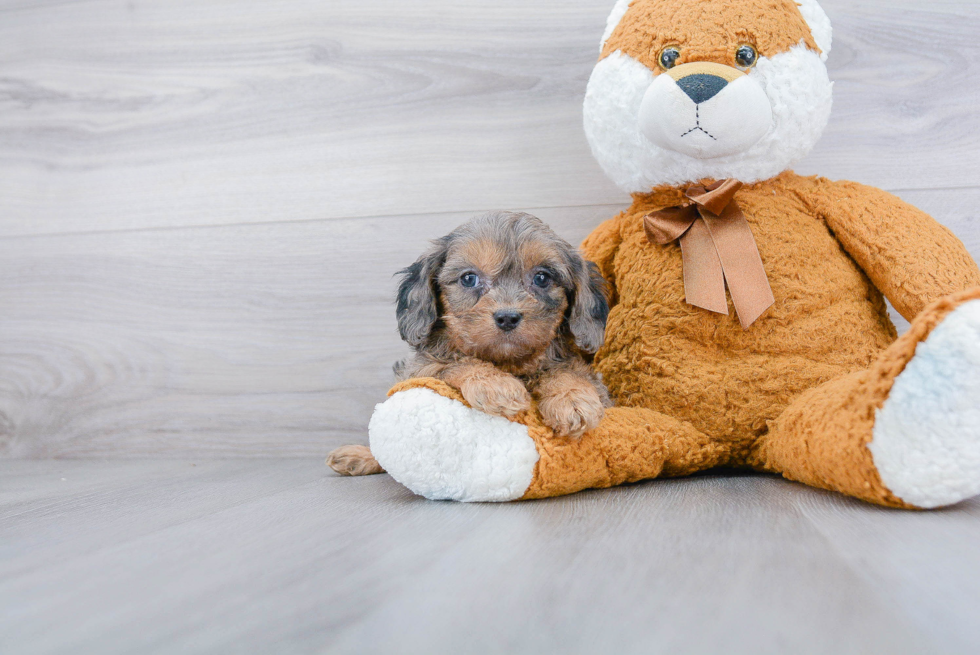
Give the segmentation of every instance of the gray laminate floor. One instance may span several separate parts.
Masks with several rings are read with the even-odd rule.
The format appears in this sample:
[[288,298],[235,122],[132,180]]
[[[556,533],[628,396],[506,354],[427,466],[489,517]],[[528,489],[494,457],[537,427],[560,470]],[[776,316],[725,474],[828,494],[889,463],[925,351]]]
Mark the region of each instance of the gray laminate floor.
[[0,653],[403,653],[980,653],[980,500],[931,514],[888,511],[765,476],[715,476],[651,483],[539,502],[493,506],[429,502],[413,496],[386,476],[358,479],[336,478],[318,462],[306,460],[201,460],[193,461],[2,461],[0,470]]
[[[487,209],[529,209],[576,243],[630,202],[595,164],[582,130],[582,100],[612,0],[74,0],[0,0],[0,655],[150,653],[980,653],[980,501],[929,514],[887,511],[770,478],[718,476],[652,483],[535,503],[469,506],[423,501],[385,477],[337,479],[321,464],[326,452],[344,443],[364,443],[370,413],[392,382],[391,363],[407,353],[395,326],[393,272],[411,263],[431,240]],[[980,2],[970,0],[822,0],[836,30],[828,65],[835,84],[835,110],[823,140],[796,171],[879,185],[932,214],[980,257]]]

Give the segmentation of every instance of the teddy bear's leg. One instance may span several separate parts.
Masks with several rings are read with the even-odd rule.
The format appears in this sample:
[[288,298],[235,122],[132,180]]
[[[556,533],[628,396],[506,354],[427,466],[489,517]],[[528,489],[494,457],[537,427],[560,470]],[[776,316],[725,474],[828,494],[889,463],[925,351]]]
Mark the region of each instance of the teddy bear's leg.
[[954,504],[980,493],[980,289],[949,297],[927,308],[913,323],[910,331],[889,348],[869,370],[858,372],[830,382],[799,397],[770,427],[770,431],[758,444],[753,465],[813,486],[834,490],[889,507],[932,508]]
[[434,500],[454,500],[468,502],[497,502],[565,495],[589,488],[600,488],[658,477],[684,475],[716,466],[728,459],[728,448],[715,442],[687,424],[646,409],[610,408],[599,427],[579,439],[556,438],[533,410],[519,415],[514,421],[492,416],[468,407],[459,392],[435,379],[411,380],[396,387],[387,402],[377,406],[369,428],[371,451],[383,467],[399,482],[418,494]]

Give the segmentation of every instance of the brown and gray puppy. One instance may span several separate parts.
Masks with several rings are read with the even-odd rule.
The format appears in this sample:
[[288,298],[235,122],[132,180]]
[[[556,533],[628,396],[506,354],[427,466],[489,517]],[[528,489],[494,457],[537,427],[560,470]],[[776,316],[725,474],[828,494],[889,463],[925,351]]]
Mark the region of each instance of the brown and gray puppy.
[[[469,404],[489,414],[511,417],[530,408],[533,396],[544,421],[558,436],[576,438],[596,427],[611,404],[607,390],[587,362],[603,343],[608,307],[606,285],[596,266],[587,261],[539,219],[527,214],[500,212],[477,218],[438,240],[426,254],[404,271],[398,294],[397,315],[401,337],[416,351],[413,357],[394,365],[397,378],[434,377],[458,388]],[[327,463],[338,472],[355,476],[381,472],[381,468],[363,445],[334,450]]]

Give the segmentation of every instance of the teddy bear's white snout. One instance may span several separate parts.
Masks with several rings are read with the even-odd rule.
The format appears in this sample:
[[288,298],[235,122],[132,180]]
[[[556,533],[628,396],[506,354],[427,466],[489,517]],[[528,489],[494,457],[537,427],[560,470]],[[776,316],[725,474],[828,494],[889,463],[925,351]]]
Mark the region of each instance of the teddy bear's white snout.
[[644,95],[638,117],[640,131],[646,138],[659,147],[698,159],[711,159],[730,156],[747,151],[768,133],[773,123],[772,107],[762,86],[752,77],[742,75],[730,82],[712,75],[698,74],[682,77],[676,81],[671,75],[663,74],[657,76]]

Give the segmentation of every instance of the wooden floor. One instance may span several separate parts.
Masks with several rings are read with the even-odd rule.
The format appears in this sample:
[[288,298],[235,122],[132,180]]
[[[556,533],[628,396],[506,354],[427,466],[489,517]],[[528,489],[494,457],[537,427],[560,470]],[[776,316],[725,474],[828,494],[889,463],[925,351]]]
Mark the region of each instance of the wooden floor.
[[526,504],[472,505],[424,502],[385,476],[353,480],[330,476],[316,460],[0,462],[3,490],[0,509],[0,653],[506,653],[980,653],[980,557],[980,500],[931,514],[889,511],[771,478],[719,476],[657,482]]
[[[543,502],[495,507],[428,503],[385,478],[336,479],[321,462],[337,444],[365,442],[368,417],[391,383],[391,363],[406,352],[395,331],[392,273],[414,260],[429,240],[486,209],[525,209],[539,215],[576,242],[630,200],[605,178],[590,155],[581,126],[581,102],[612,0],[286,0],[274,3],[233,0],[0,0],[0,653],[231,652],[633,652],[980,653],[980,503],[928,514],[889,512],[766,477],[719,476],[653,483]],[[835,110],[825,137],[797,171],[876,184],[927,210],[956,233],[980,260],[980,3],[971,0],[823,0],[834,25]]]

